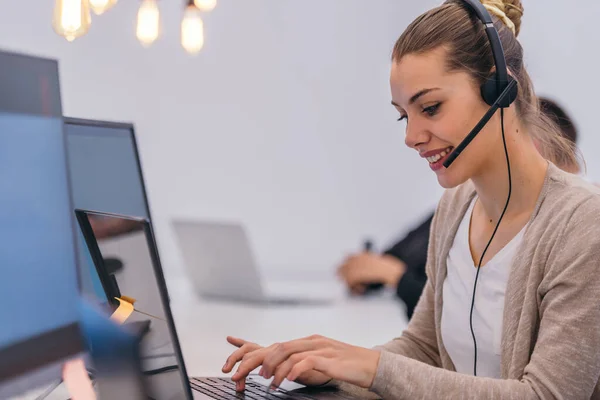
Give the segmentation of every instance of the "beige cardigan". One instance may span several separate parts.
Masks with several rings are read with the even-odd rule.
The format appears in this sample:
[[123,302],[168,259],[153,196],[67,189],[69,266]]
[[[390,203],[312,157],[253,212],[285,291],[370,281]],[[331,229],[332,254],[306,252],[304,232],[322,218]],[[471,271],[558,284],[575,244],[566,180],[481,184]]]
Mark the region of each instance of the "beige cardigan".
[[549,164],[545,182],[511,271],[506,291],[501,350],[501,379],[477,377],[457,373],[442,341],[440,330],[442,310],[442,288],[446,273],[446,260],[459,225],[475,193],[473,185],[468,183],[444,193],[432,223],[426,270],[429,279],[408,327],[400,337],[380,347],[381,355],[376,377],[369,392],[345,383],[335,382],[343,389],[365,397],[380,397],[389,399],[600,399],[600,191],[594,186]]

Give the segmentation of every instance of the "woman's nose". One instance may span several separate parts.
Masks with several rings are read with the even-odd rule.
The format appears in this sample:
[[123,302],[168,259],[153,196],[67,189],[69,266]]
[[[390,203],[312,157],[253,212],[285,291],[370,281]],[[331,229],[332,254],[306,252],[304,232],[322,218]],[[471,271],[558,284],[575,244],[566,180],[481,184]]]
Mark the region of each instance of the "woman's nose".
[[423,125],[418,123],[419,122],[415,120],[411,120],[410,122],[407,121],[405,140],[405,143],[408,147],[416,149],[421,145],[429,141],[430,135]]

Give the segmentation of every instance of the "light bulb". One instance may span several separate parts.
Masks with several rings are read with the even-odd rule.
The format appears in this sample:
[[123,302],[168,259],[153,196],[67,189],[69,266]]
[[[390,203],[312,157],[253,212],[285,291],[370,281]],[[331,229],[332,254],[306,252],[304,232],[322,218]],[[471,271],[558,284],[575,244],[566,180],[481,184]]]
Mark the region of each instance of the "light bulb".
[[194,0],[194,3],[196,7],[202,11],[208,12],[213,10],[216,6],[217,2],[217,0]]
[[139,41],[145,46],[151,45],[158,37],[160,33],[160,12],[156,0],[143,0],[137,15],[137,22],[136,35]]
[[186,8],[181,25],[181,42],[183,47],[188,53],[193,54],[198,53],[202,48],[204,44],[204,33],[203,22],[200,16],[199,9],[193,5],[191,5]]
[[102,14],[111,8],[116,4],[118,0],[89,0],[90,6],[92,10],[95,14],[100,15]]
[[72,41],[88,32],[91,24],[91,18],[88,0],[56,0],[53,19],[53,27],[56,33],[64,37],[69,41]]

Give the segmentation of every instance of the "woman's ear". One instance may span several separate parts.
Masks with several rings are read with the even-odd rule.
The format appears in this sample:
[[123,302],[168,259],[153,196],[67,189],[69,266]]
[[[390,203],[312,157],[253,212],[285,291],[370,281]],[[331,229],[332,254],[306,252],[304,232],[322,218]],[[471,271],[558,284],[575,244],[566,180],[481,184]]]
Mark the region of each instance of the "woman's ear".
[[532,139],[535,147],[538,151],[539,153],[543,155],[545,153],[542,151],[542,147],[538,139],[534,137]]
[[[489,74],[490,78],[491,77],[495,74],[496,70],[496,68],[497,67],[493,66],[490,71]],[[507,66],[507,71],[508,75],[514,78],[515,78],[515,76],[512,70]]]

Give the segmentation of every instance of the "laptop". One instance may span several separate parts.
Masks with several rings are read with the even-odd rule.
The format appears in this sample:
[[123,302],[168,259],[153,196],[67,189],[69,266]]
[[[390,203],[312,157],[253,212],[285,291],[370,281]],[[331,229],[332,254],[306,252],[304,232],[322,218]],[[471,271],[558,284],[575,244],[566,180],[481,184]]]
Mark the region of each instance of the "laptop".
[[241,224],[226,222],[172,220],[172,224],[188,274],[196,290],[202,297],[217,298],[256,304],[330,304],[343,294],[342,290],[336,291],[332,285],[315,282],[283,282],[267,281],[262,278],[246,231]]
[[[244,395],[236,393],[234,383],[228,378],[216,377],[188,378],[170,307],[167,289],[151,226],[147,219],[85,210],[75,210],[76,216],[105,295],[98,300],[108,299],[107,312],[120,312],[123,324],[138,324],[145,321],[146,329],[140,340],[140,356],[145,385],[150,397],[157,399],[256,399],[284,400],[289,399],[333,399],[348,398],[345,393],[331,388],[325,389],[305,388],[293,383],[288,383],[278,390],[269,392],[267,381],[257,376],[249,377]],[[109,220],[115,229],[110,237],[97,238],[92,224],[95,217]],[[104,260],[118,258],[125,266],[115,271],[106,268]],[[123,300],[133,304],[128,315],[123,319]],[[119,231],[120,226],[128,228]]]

